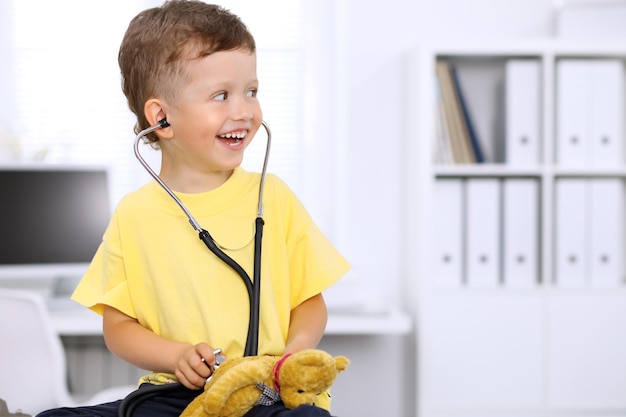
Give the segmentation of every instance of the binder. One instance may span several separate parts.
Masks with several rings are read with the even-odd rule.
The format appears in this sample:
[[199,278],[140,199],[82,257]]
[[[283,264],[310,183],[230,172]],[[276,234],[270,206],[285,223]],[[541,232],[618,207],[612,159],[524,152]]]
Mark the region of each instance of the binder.
[[467,270],[467,285],[471,287],[490,288],[498,286],[500,269],[500,238],[500,180],[495,178],[471,178],[466,181],[466,220],[467,232],[466,236]]
[[505,100],[506,112],[506,162],[511,165],[532,165],[539,164],[541,140],[541,68],[539,59],[511,59],[506,62]]
[[517,288],[531,288],[537,285],[539,281],[538,268],[538,249],[539,219],[538,215],[539,201],[539,187],[536,179],[516,178],[504,179],[502,187],[503,213],[503,254],[502,258],[503,266],[502,280],[506,287]]
[[564,59],[557,62],[557,95],[556,99],[557,113],[557,162],[563,165],[586,165],[589,150],[588,125],[589,114],[588,103],[589,99],[590,65],[589,61],[585,60]]
[[560,287],[584,287],[588,261],[587,260],[588,248],[586,244],[586,223],[588,219],[587,198],[587,184],[585,179],[558,179],[555,185],[556,234],[555,238],[556,250],[556,271],[555,284]]
[[591,248],[590,263],[590,284],[595,287],[616,287],[623,283],[624,271],[624,185],[621,179],[611,178],[589,180],[589,201],[591,206],[590,227],[589,226]]
[[435,278],[436,286],[447,288],[461,287],[463,279],[463,235],[464,225],[463,216],[464,210],[463,199],[463,179],[441,179],[436,182],[435,191],[436,235],[436,251],[435,255],[436,273]]
[[564,165],[574,165],[619,166],[624,160],[623,129],[624,97],[624,73],[623,62],[615,59],[595,60],[584,60],[568,59],[557,62],[557,161]]
[[624,70],[622,60],[598,60],[590,62],[590,92],[589,109],[590,119],[589,135],[591,148],[589,154],[591,165],[602,166],[619,166],[624,160],[624,149],[623,145],[624,137],[623,121],[624,109]]

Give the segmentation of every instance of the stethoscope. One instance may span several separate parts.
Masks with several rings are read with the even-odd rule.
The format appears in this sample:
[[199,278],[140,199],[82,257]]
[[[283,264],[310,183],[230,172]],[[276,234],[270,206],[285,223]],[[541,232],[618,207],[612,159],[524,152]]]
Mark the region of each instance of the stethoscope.
[[[253,356],[258,354],[258,342],[260,307],[261,269],[261,253],[263,228],[264,222],[263,217],[263,206],[262,201],[271,141],[271,132],[266,122],[261,122],[267,133],[267,141],[259,188],[257,211],[257,216],[255,222],[253,272],[253,281],[244,269],[218,246],[208,231],[203,229],[184,204],[143,158],[139,150],[139,146],[146,136],[156,130],[170,126],[166,119],[161,119],[156,124],[141,131],[135,136],[134,149],[135,156],[150,175],[167,193],[183,211],[192,227],[199,233],[199,237],[211,252],[235,271],[242,279],[248,292],[250,308],[250,316],[246,344],[244,351],[244,356]],[[119,408],[119,417],[125,417],[131,415],[138,403],[167,389],[168,385],[151,387],[155,389],[140,391],[135,391],[125,398]],[[224,360],[218,349],[214,351],[218,365]]]
[[250,317],[246,345],[243,356],[253,356],[257,354],[258,346],[258,337],[260,297],[261,247],[264,221],[263,217],[263,204],[262,200],[270,148],[271,144],[271,132],[268,125],[263,120],[262,124],[267,133],[267,143],[260,181],[258,198],[257,213],[255,224],[254,247],[253,277],[252,281],[246,271],[235,261],[220,249],[208,231],[202,228],[187,208],[171,189],[165,183],[143,158],[138,147],[145,137],[156,130],[170,126],[166,119],[162,119],[154,125],[139,132],[135,138],[134,151],[135,155],[141,164],[155,180],[177,204],[185,214],[191,225],[199,234],[199,238],[204,242],[208,249],[235,271],[242,279],[246,286],[250,304]]

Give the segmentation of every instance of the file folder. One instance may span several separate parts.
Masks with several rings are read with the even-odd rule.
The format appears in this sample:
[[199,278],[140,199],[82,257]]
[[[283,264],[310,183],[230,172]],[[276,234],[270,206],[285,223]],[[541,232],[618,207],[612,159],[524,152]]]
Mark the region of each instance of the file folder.
[[539,190],[538,181],[534,179],[511,178],[504,180],[502,189],[503,197],[503,274],[502,279],[505,286],[513,288],[532,288],[538,284],[538,245],[539,223],[538,216]]
[[556,99],[557,115],[557,162],[563,165],[586,165],[589,151],[589,134],[588,130],[589,122],[589,96],[590,68],[589,61],[583,60],[564,59],[557,62],[557,95]]
[[441,179],[436,182],[435,187],[436,238],[437,240],[435,257],[436,271],[435,278],[436,286],[451,288],[460,287],[463,281],[463,246],[464,216],[463,179]]
[[599,60],[565,59],[557,63],[557,161],[564,165],[576,165],[617,166],[624,162],[624,129],[623,125],[624,103],[624,69],[622,60],[611,59]]
[[598,60],[589,62],[591,66],[590,77],[590,94],[589,107],[590,119],[589,135],[591,147],[589,154],[591,164],[598,166],[617,166],[624,162],[624,131],[623,127],[624,105],[624,70],[622,60]]
[[583,287],[585,283],[588,249],[586,237],[586,223],[588,219],[588,211],[587,207],[588,201],[586,189],[587,185],[585,179],[558,179],[555,185],[556,229],[555,243],[556,247],[556,285],[560,287]]
[[500,180],[495,178],[471,178],[466,181],[466,202],[467,212],[466,216],[467,228],[466,242],[467,262],[467,286],[472,287],[490,288],[499,285],[500,266]]
[[589,190],[590,194],[588,199],[591,205],[590,228],[591,253],[590,260],[590,284],[595,287],[616,287],[623,283],[624,275],[624,215],[624,184],[621,179],[611,178],[589,180]]
[[505,94],[506,116],[506,162],[511,165],[534,165],[539,163],[541,139],[541,111],[542,107],[541,92],[541,68],[539,59],[511,59],[506,62],[506,89]]

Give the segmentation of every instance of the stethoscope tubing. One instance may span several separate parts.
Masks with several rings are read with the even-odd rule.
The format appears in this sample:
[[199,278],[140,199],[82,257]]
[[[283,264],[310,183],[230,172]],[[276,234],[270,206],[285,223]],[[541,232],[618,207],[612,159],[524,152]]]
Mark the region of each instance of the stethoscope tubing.
[[250,318],[246,346],[244,352],[244,356],[255,356],[258,351],[258,332],[260,311],[260,270],[262,231],[264,223],[262,218],[263,212],[263,206],[262,202],[270,148],[271,148],[271,131],[266,121],[261,122],[267,133],[266,148],[259,187],[259,193],[257,209],[257,217],[255,223],[254,254],[254,268],[253,273],[254,281],[252,281],[246,271],[234,260],[218,247],[209,232],[201,227],[199,223],[178,197],[150,166],[142,156],[139,150],[139,145],[145,136],[158,129],[168,127],[169,123],[163,118],[156,124],[139,132],[135,138],[134,149],[135,156],[141,164],[151,176],[167,193],[172,198],[185,214],[192,227],[199,233],[199,238],[204,242],[208,249],[235,271],[242,278],[248,293],[250,304]]
[[[261,256],[263,229],[264,224],[263,215],[263,199],[265,180],[271,144],[271,131],[265,121],[261,122],[267,133],[267,141],[260,182],[257,211],[257,217],[255,221],[253,281],[245,270],[234,260],[219,248],[208,231],[203,229],[187,208],[178,197],[150,166],[142,156],[139,150],[139,145],[144,137],[155,130],[169,126],[167,120],[163,119],[156,124],[139,132],[135,138],[134,149],[135,156],[150,175],[167,193],[183,211],[192,227],[199,233],[199,237],[211,252],[235,271],[243,280],[249,297],[250,315],[244,356],[253,356],[258,354],[258,341],[260,313],[261,265]],[[149,398],[172,389],[177,389],[181,384],[168,384],[135,391],[127,396],[120,405],[118,412],[118,417],[130,417],[138,404]]]

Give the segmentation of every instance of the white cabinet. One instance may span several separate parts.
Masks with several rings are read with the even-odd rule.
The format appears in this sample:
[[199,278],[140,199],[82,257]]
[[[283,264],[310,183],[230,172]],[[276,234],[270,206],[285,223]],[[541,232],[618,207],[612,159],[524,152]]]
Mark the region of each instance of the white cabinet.
[[[626,166],[624,124],[625,108],[626,46],[608,42],[585,45],[554,40],[421,45],[412,57],[408,98],[408,132],[413,132],[407,148],[408,200],[410,212],[415,214],[407,244],[415,256],[406,264],[417,295],[417,409],[420,417],[477,417],[626,416],[626,365],[625,200]],[[454,68],[485,163],[450,163],[450,158],[441,158],[441,133],[456,129],[442,129],[438,113],[443,108],[435,70],[437,61],[448,61]]]

